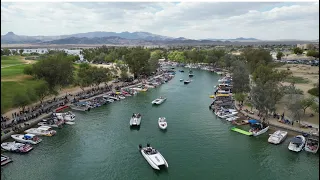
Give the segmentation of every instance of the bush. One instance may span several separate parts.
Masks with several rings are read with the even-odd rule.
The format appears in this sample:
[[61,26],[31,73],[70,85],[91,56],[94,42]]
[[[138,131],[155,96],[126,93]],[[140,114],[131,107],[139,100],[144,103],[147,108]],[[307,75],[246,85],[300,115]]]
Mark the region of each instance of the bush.
[[308,90],[308,93],[314,96],[320,97],[319,96],[319,88],[315,87],[313,88]]

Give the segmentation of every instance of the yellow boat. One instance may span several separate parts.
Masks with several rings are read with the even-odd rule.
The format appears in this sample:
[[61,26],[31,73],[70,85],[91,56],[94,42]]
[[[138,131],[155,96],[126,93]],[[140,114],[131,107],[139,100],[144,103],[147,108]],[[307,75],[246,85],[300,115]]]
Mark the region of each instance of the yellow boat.
[[115,92],[115,94],[121,94],[121,92]]
[[208,96],[211,98],[215,98],[215,96],[213,95]]

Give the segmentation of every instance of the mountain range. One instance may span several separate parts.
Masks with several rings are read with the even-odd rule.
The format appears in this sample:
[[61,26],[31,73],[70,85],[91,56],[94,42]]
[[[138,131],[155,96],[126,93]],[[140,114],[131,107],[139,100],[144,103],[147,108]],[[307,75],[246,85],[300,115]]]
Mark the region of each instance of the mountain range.
[[1,36],[1,45],[6,44],[24,44],[47,45],[66,45],[71,44],[75,45],[82,44],[97,44],[120,45],[206,45],[213,44],[218,45],[244,43],[252,43],[263,42],[255,38],[245,38],[241,37],[233,39],[200,39],[202,40],[188,39],[183,37],[175,38],[166,36],[158,35],[147,32],[120,32],[122,33],[111,32],[95,31],[97,32],[92,32],[73,34],[69,35],[49,36],[31,36],[17,35],[12,32],[8,32],[7,34]]

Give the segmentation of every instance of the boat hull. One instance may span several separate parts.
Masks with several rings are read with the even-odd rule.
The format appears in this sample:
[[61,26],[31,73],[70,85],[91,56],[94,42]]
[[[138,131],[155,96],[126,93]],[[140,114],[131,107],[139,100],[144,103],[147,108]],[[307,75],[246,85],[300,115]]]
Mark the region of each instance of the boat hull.
[[286,138],[287,136],[287,132],[285,131],[277,131],[273,133],[273,135],[272,133],[268,139],[268,141],[269,143],[277,145],[282,143]]
[[34,145],[39,143],[43,140],[39,138],[37,141],[30,140],[22,139],[23,135],[11,135],[11,136],[14,140],[19,142],[24,143],[34,144]]
[[269,128],[269,126],[267,126],[267,127],[257,132],[248,131],[251,132],[252,132],[253,137],[254,136],[258,136],[267,132]]
[[141,117],[139,118],[131,118],[130,120],[130,124],[129,122],[130,126],[140,126],[141,122]]
[[301,145],[297,147],[294,143],[290,142],[288,148],[290,151],[298,152],[302,151],[303,148],[305,144],[305,137],[304,137],[300,135],[299,135],[295,137],[299,137],[303,140],[302,141]]
[[[145,159],[153,169],[160,170],[160,167],[153,162],[149,157],[149,156],[144,153],[142,148],[140,151],[143,156]],[[159,152],[158,153],[159,157],[161,157],[164,162],[164,164],[162,164],[168,168],[168,164],[167,162]]]

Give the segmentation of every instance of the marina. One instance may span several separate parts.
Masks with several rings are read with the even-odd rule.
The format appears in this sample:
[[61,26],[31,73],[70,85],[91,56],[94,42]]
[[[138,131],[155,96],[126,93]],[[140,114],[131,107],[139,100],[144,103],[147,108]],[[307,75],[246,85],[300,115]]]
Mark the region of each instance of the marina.
[[[91,112],[73,111],[76,117],[76,124],[57,129],[57,135],[50,137],[40,137],[44,140],[27,155],[23,156],[11,153],[3,153],[14,161],[2,169],[1,177],[8,180],[32,179],[93,179],[147,179],[254,179],[304,179],[308,180],[318,179],[319,161],[318,154],[314,154],[303,151],[298,154],[287,150],[292,137],[290,136],[277,146],[271,145],[268,141],[270,131],[255,137],[250,137],[229,131],[235,125],[218,117],[208,110],[208,104],[212,103],[213,98],[207,98],[212,92],[212,87],[217,84],[221,77],[209,71],[193,70],[194,76],[190,85],[186,86],[180,82],[179,78],[186,78],[187,74],[179,73],[170,81],[158,87],[117,102],[91,109]],[[150,165],[137,149],[139,144],[148,144],[160,151],[169,166],[160,170],[153,171]],[[128,122],[133,112],[140,113],[143,117],[143,122],[140,129],[136,130],[128,128]],[[166,132],[158,127],[159,118],[164,116],[170,121],[170,127]],[[165,94],[168,100],[163,105],[155,107],[150,106],[150,102]],[[252,168],[258,168],[257,173],[242,173]],[[239,166],[239,162],[247,162],[245,166]],[[288,167],[279,169],[271,168],[280,166]],[[192,172],[185,171],[192,168]],[[234,170],[230,174],[230,168]]]

